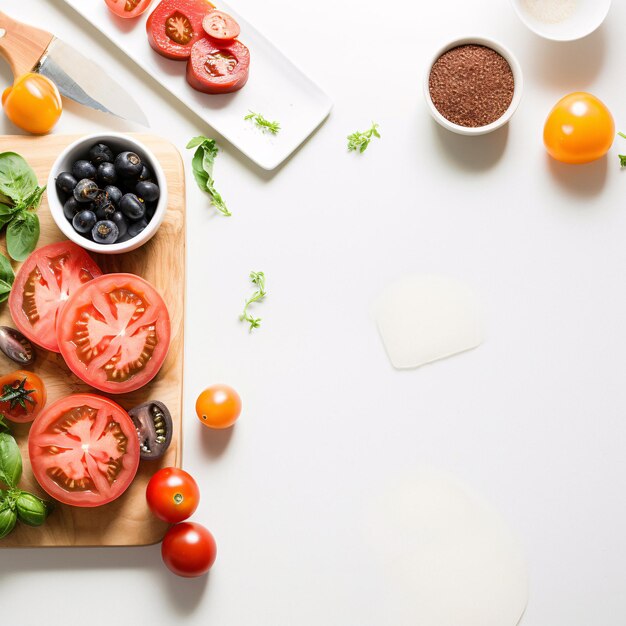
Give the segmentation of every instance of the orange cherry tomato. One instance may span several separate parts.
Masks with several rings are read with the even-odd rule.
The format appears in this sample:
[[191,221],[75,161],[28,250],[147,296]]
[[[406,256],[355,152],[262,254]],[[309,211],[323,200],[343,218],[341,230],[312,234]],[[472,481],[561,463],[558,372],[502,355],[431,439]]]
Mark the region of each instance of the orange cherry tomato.
[[0,378],[0,414],[15,422],[23,423],[32,422],[46,404],[47,395],[45,386],[41,378],[32,372],[21,370],[17,370]]
[[220,384],[216,384],[205,389],[199,396],[196,403],[196,410],[198,417],[203,424],[209,427],[217,429],[224,429],[233,425],[240,415],[242,406],[239,394],[232,388],[226,385]]
[[590,162],[600,158],[606,154],[612,145],[615,135],[615,127],[613,118],[607,107],[597,98],[589,93],[581,92],[574,92],[561,99],[550,112],[544,127],[544,144],[549,154],[555,159],[564,163],[581,164]]
[[44,134],[49,132],[56,124],[62,114],[62,103],[60,94],[55,84],[48,78],[36,73],[26,73],[15,80],[13,85],[4,90],[2,97],[2,102],[6,116],[17,126],[28,132],[35,134]]

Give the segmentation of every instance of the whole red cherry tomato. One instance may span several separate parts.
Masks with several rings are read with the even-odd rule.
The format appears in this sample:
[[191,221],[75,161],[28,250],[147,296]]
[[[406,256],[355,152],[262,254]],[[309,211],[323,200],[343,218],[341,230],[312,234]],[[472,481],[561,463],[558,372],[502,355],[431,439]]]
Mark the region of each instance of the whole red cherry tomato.
[[215,562],[217,551],[215,540],[212,534],[202,525],[191,522],[185,522],[172,526],[164,537],[161,548],[163,562],[175,574],[185,577],[196,577],[205,574]]
[[192,476],[183,470],[175,467],[166,467],[156,472],[149,481],[146,490],[146,497],[148,505],[153,514],[163,521],[170,523],[178,523],[190,517],[196,510],[199,502],[200,494],[198,486]]

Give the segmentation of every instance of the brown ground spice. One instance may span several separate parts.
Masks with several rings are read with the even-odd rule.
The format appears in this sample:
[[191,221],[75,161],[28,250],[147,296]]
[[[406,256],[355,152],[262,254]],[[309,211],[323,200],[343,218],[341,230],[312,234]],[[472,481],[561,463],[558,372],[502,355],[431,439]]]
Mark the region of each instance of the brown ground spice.
[[469,44],[453,48],[439,57],[432,67],[429,78],[429,90],[433,104],[444,117],[455,124],[467,127],[478,127],[487,125],[497,120],[506,112],[512,101],[514,90],[514,80],[512,70],[504,57],[492,49],[481,45]]

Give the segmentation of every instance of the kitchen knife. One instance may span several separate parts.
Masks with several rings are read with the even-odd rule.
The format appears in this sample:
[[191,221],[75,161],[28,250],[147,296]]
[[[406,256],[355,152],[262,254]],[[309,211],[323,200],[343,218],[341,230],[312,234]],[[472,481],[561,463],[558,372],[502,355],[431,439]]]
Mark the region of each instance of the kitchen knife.
[[0,12],[0,53],[9,63],[15,78],[27,72],[37,72],[50,78],[57,86],[61,94],[85,106],[123,118],[135,121],[148,126],[147,120],[141,109],[127,92],[107,75],[97,64],[87,58],[70,46],[46,31],[21,23]]

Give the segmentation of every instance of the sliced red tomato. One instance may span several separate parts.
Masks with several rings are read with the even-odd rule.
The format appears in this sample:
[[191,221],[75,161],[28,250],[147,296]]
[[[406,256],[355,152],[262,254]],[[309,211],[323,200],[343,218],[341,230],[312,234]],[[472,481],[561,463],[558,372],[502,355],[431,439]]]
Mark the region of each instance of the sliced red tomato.
[[150,381],[157,373],[166,357],[170,340],[170,319],[165,303],[157,291],[144,279],[132,274],[107,274],[93,280],[76,291],[67,302],[57,322],[57,334],[60,350],[69,368],[86,383],[102,391],[110,393],[125,393],[138,389]]
[[83,507],[99,506],[115,500],[128,488],[136,474],[140,458],[138,438],[133,422],[125,410],[114,402],[106,398],[92,394],[74,394],[61,399],[48,406],[35,420],[31,427],[28,440],[30,461],[34,475],[41,487],[52,497],[66,504]]
[[66,241],[41,247],[31,254],[19,270],[9,297],[10,312],[17,327],[28,339],[47,350],[59,352],[56,336],[56,323],[58,314],[71,294],[83,284],[102,274],[100,268],[82,248],[71,242]]
[[236,20],[228,14],[218,10],[214,10],[205,16],[202,23],[204,31],[211,37],[218,40],[234,40],[240,35],[240,27]]
[[189,57],[193,44],[205,34],[202,25],[203,19],[215,6],[206,0],[162,0],[148,18],[146,25],[147,34],[150,45],[155,51],[165,57],[176,60],[185,60]]
[[45,386],[41,378],[34,373],[23,370],[18,370],[0,377],[0,414],[15,422],[24,423],[31,422],[39,413],[46,403],[47,395]]
[[191,55],[187,63],[186,77],[189,84],[195,89],[202,92],[216,94],[233,92],[242,88],[248,80],[250,59],[250,54],[248,48],[238,41],[222,42],[205,37],[194,44],[191,51]]
[[122,18],[128,19],[137,17],[144,13],[149,7],[153,0],[105,0],[107,7],[116,15]]

